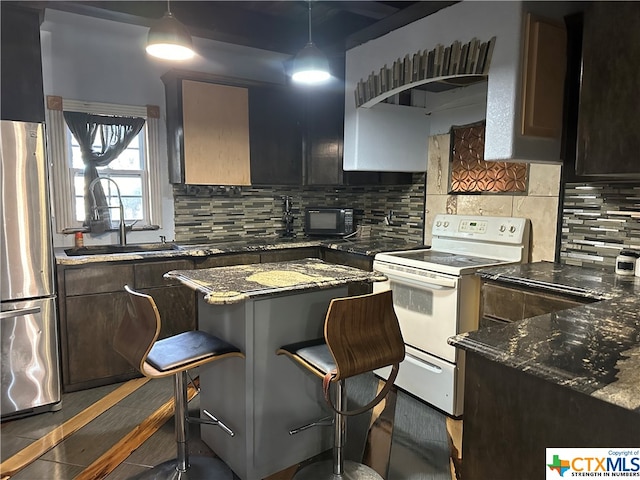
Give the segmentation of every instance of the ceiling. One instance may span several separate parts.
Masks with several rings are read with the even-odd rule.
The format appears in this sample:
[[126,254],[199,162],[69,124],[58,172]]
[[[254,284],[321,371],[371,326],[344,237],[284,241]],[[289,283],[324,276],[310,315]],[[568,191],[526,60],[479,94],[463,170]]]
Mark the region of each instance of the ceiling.
[[[295,55],[308,41],[308,2],[296,0],[266,1],[203,1],[173,0],[170,4],[171,13],[187,27],[193,36]],[[342,57],[345,50],[453,4],[456,1],[327,1],[313,0],[312,4],[312,35],[314,43],[329,57]],[[160,19],[168,7],[166,1],[66,1],[65,0],[26,2],[33,8],[50,8],[128,23],[149,26],[156,19]]]

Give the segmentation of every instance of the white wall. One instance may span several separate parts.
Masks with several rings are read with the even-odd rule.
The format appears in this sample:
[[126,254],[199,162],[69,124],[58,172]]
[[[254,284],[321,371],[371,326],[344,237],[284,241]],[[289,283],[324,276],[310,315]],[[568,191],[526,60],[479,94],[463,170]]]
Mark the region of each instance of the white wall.
[[[485,159],[494,160],[555,161],[560,161],[560,140],[526,136],[522,135],[520,130],[521,106],[521,43],[523,35],[525,13],[530,12],[553,18],[560,18],[564,15],[582,9],[582,2],[570,2],[470,1],[466,0],[455,4],[351,49],[346,54],[345,103],[345,131],[344,158],[345,170],[361,170],[368,159],[358,158],[356,139],[359,112],[363,107],[356,108],[354,100],[354,90],[361,79],[366,79],[372,72],[377,73],[385,65],[390,68],[395,60],[425,49],[429,50],[440,44],[447,46],[457,40],[464,44],[475,37],[484,42],[495,36],[496,41],[490,64],[486,100]],[[395,158],[389,158],[386,170],[405,169]],[[428,135],[438,134],[442,129],[432,128]],[[477,116],[473,111],[465,112],[459,111],[461,117],[467,113]]]
[[[148,28],[47,9],[41,31],[44,90],[45,95],[53,95],[75,100],[131,105],[159,105],[161,110],[161,158],[153,159],[162,176],[162,221],[161,230],[148,232],[132,232],[127,236],[131,243],[159,241],[159,235],[165,235],[168,240],[174,239],[174,212],[172,188],[169,183],[166,147],[166,116],[164,86],[161,80],[163,74],[173,68],[218,74],[233,77],[280,83],[285,81],[283,63],[288,57],[278,53],[243,47],[194,37],[194,45],[198,57],[188,62],[173,63],[156,59],[147,55],[144,49]],[[86,244],[117,243],[117,232],[97,238],[87,237]],[[54,234],[54,246],[72,246],[73,235]]]

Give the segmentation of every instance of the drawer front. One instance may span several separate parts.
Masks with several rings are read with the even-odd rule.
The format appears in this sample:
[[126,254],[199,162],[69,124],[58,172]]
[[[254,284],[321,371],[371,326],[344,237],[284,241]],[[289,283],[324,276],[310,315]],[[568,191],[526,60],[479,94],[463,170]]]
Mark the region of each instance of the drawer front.
[[67,268],[64,273],[65,277],[65,282],[66,296],[70,296],[123,291],[124,285],[134,286],[134,266],[131,264],[121,264],[117,265],[109,265],[89,266],[85,265],[75,268]]
[[583,304],[585,302],[581,302],[570,299],[548,295],[543,295],[527,294],[524,311],[524,318],[528,318],[549,313],[563,310],[575,307]]
[[349,252],[335,251],[336,250],[325,249],[322,256],[323,260],[330,263],[345,265],[367,271],[373,271],[373,257]]
[[254,252],[251,253],[215,255],[200,259],[195,260],[195,267],[196,269],[217,267],[224,266],[243,265],[260,263],[260,253]]
[[193,269],[194,264],[192,260],[183,259],[181,260],[157,261],[140,264],[136,264],[134,268],[135,276],[135,284],[138,289],[177,285],[181,283],[177,280],[172,278],[166,279],[162,276],[167,272],[173,270],[188,270]]
[[482,308],[481,317],[485,317],[496,318],[505,321],[516,321],[524,319],[525,292],[519,290],[507,288],[491,284],[484,283],[482,287]]
[[288,261],[300,260],[307,258],[319,258],[319,249],[315,248],[294,248],[292,249],[284,249],[265,252],[260,253],[261,263]]

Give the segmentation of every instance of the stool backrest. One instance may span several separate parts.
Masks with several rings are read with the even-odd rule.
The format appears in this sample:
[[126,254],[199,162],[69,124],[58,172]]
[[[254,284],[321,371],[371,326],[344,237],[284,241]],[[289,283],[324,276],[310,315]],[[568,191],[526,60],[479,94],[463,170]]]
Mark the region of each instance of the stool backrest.
[[326,317],[324,327],[325,340],[334,358],[337,368],[337,374],[334,379],[339,380],[401,362],[405,354],[405,347],[398,320],[393,307],[392,291],[385,291],[372,294],[335,299],[331,301]]
[[151,296],[137,292],[125,285],[125,289],[129,295],[123,317],[117,329],[113,343],[115,350],[121,355],[135,368],[143,374],[143,366],[148,354],[159,335],[161,327],[161,319],[154,300]]

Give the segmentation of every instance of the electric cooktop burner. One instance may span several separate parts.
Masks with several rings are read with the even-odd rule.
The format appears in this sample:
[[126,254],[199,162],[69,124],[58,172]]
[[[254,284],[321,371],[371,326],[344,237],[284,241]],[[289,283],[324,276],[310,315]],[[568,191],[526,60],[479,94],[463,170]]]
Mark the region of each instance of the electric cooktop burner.
[[[458,274],[483,267],[503,264],[508,262],[501,260],[463,254],[429,250],[412,250],[414,251],[393,252],[389,252],[376,258],[383,261],[392,261],[397,264],[438,271],[445,273]],[[393,260],[389,258],[393,256]]]

